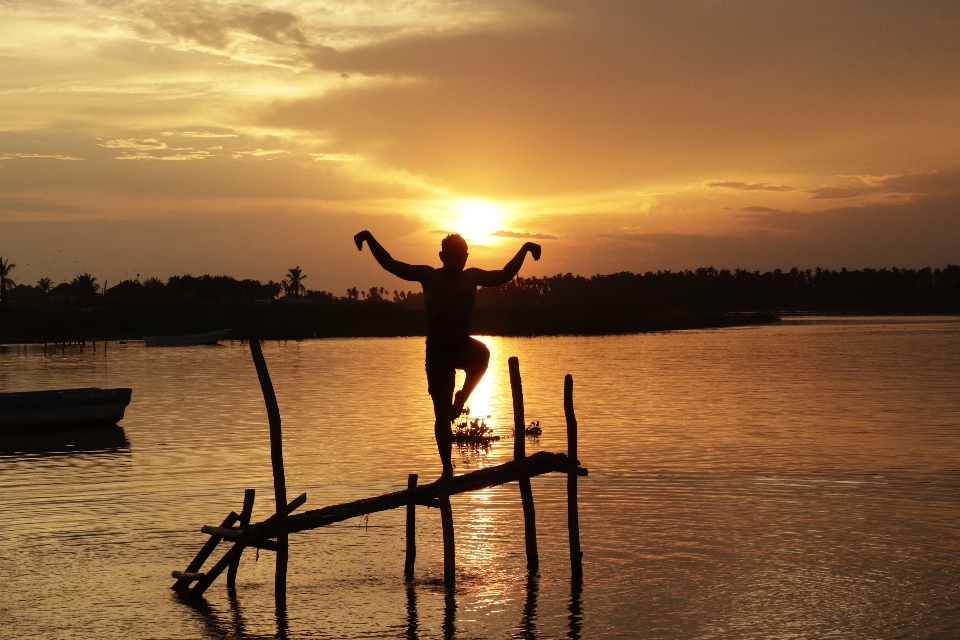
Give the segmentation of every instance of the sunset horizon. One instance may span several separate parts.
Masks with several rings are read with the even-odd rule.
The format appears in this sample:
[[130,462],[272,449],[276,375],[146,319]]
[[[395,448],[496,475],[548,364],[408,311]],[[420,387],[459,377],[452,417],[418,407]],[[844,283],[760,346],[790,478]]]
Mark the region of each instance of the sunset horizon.
[[956,9],[935,2],[909,6],[807,3],[771,7],[763,3],[428,3],[180,3],[176,7],[143,0],[124,4],[8,3],[0,7],[0,92],[0,254],[16,263],[18,282],[65,281],[87,271],[102,281],[208,273],[267,281],[299,263],[318,289],[399,285],[356,256],[349,238],[367,227],[407,261],[434,264],[441,232],[461,232],[471,244],[471,263],[486,269],[504,260],[527,238],[543,242],[545,258],[522,275],[583,274],[713,268],[918,268],[960,263],[960,127]]

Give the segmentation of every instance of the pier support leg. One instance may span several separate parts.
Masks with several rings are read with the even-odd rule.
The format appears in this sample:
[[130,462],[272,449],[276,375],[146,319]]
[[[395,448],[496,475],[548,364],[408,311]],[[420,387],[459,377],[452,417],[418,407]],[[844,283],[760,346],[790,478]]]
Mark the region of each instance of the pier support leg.
[[[249,527],[255,496],[255,489],[246,489],[244,495],[244,500],[242,510],[239,517],[239,523],[240,527]],[[230,564],[227,575],[227,586],[228,590],[234,590],[240,561],[239,556]]]
[[564,406],[567,428],[569,470],[567,476],[568,520],[571,571],[574,580],[582,579],[582,553],[580,545],[577,486],[578,451],[577,434],[577,421],[574,413],[573,398],[573,379],[571,375],[567,374],[564,381]]
[[[414,502],[410,502],[407,506],[406,511],[406,545],[404,575],[406,581],[413,581],[416,553],[416,506]],[[412,490],[416,488],[418,480],[418,474],[409,474],[407,489]]]
[[452,589],[455,585],[455,547],[454,530],[451,506],[448,493],[445,487],[440,487],[438,494],[438,498],[440,507],[443,541],[444,573],[444,579],[445,585],[448,589]]
[[[525,545],[528,571],[536,573],[539,568],[539,560],[537,542],[535,509],[530,479],[529,477],[520,477],[519,483],[524,519]],[[515,433],[514,434],[514,460],[522,460],[525,456],[525,421],[522,382],[520,374],[518,357],[511,357],[508,361],[513,403]]]
[[[184,573],[194,573],[199,571],[205,562],[222,540],[222,536],[211,535],[208,540],[195,557],[187,567]],[[171,589],[184,594],[190,587],[190,580],[178,579]],[[239,517],[235,512],[231,512],[221,523],[221,528],[230,528],[236,523]]]
[[278,602],[285,601],[288,552],[288,535],[286,531],[286,490],[282,451],[282,442],[281,419],[275,393],[263,354],[259,340],[251,338],[250,343],[251,353],[255,364],[267,411],[270,429],[271,459],[273,472],[276,506],[277,526],[280,532],[277,537],[278,549],[276,555],[275,595]]

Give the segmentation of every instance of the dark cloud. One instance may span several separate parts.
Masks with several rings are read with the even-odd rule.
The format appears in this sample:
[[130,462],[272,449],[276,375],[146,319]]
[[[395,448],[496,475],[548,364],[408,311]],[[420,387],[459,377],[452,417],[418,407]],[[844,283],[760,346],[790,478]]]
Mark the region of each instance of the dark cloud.
[[[849,166],[909,167],[929,161],[928,151],[960,137],[960,121],[952,116],[960,95],[954,72],[960,57],[960,40],[954,36],[960,5],[924,3],[906,8],[893,4],[809,2],[770,7],[761,2],[725,3],[550,2],[562,19],[522,22],[502,28],[488,25],[477,30],[423,31],[353,48],[307,54],[318,69],[380,79],[310,98],[277,101],[260,113],[259,125],[319,132],[412,173],[428,175],[463,192],[497,192],[507,197],[614,188],[643,181],[702,180],[701,176],[720,173],[826,175],[850,172]],[[744,191],[789,191],[791,187],[777,183],[718,181]],[[863,29],[864,15],[870,15],[870,29]]]
[[557,236],[539,233],[517,232],[505,230],[499,230],[488,234],[492,236],[508,238],[535,239],[552,240],[557,239]]
[[887,202],[859,207],[843,207],[815,213],[783,212],[756,212],[750,218],[752,224],[742,232],[717,235],[686,233],[644,233],[608,234],[588,257],[596,272],[611,271],[617,267],[637,271],[664,269],[685,269],[712,265],[719,268],[767,269],[797,267],[853,268],[895,266],[914,268],[960,263],[960,196],[935,198],[896,204]]
[[844,199],[877,193],[892,194],[886,197],[901,197],[910,195],[920,197],[960,194],[960,169],[949,169],[949,170],[893,176],[857,185],[837,187],[823,187],[807,191],[815,199]]
[[749,183],[738,181],[709,180],[704,185],[715,188],[726,188],[747,191],[770,191],[779,192],[794,191],[794,188],[786,185],[775,185],[767,183]]
[[745,211],[755,213],[782,213],[782,211],[774,208],[765,207],[761,206],[752,206],[741,208],[741,211]]

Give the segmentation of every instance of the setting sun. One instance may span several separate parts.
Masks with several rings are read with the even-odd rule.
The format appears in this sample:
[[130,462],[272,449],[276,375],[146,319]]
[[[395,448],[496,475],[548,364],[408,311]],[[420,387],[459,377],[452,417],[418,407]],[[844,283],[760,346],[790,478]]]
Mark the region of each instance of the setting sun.
[[490,234],[502,228],[503,218],[503,212],[498,206],[488,201],[472,199],[468,200],[460,200],[453,203],[455,217],[452,222],[452,230],[460,234],[467,240],[476,240],[488,238]]

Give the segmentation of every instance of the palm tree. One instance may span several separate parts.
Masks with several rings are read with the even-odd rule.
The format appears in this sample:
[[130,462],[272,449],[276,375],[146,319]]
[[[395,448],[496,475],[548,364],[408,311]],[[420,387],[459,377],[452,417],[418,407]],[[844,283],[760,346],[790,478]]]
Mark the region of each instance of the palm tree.
[[52,287],[52,283],[51,279],[47,278],[42,278],[37,281],[37,286],[43,294],[49,293]]
[[8,262],[10,260],[4,260],[0,255],[0,302],[6,301],[6,292],[7,288],[11,288],[17,284],[9,276],[11,270],[16,267],[16,264]]
[[91,276],[89,273],[85,273],[73,279],[71,283],[73,285],[77,288],[80,297],[86,297],[94,295],[99,291],[100,286],[96,284],[96,278]]
[[306,292],[305,286],[301,283],[307,276],[303,274],[299,266],[287,270],[288,272],[281,284],[287,295],[292,295],[296,300]]

